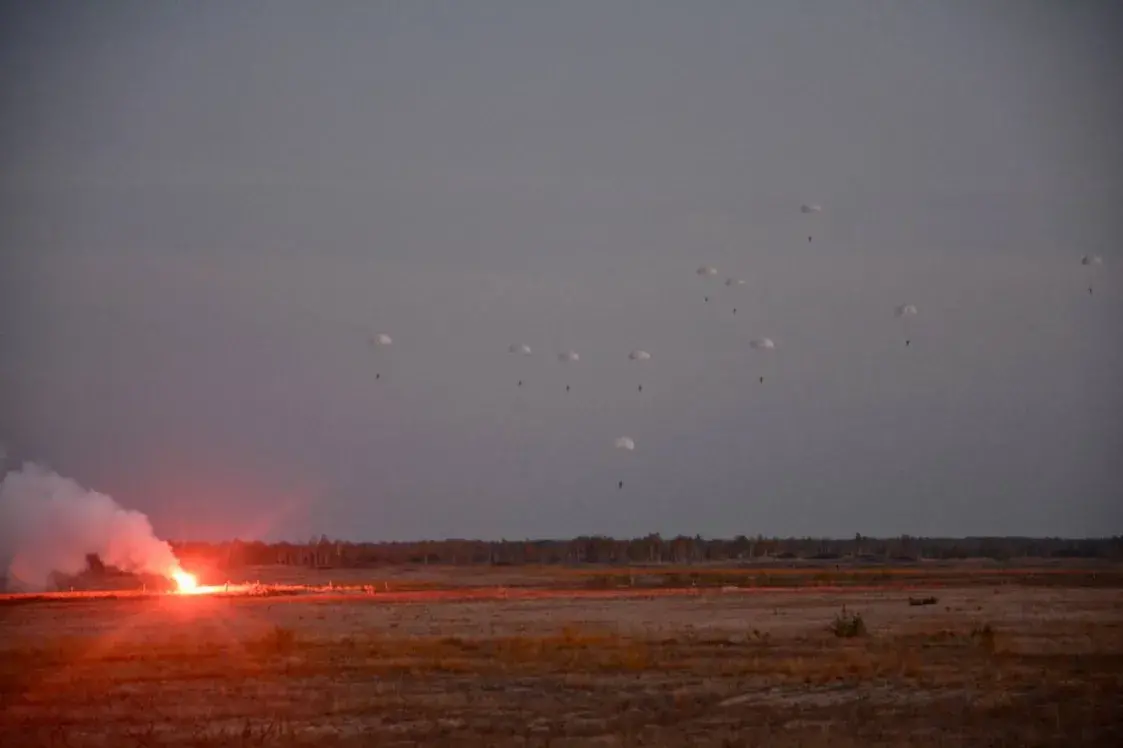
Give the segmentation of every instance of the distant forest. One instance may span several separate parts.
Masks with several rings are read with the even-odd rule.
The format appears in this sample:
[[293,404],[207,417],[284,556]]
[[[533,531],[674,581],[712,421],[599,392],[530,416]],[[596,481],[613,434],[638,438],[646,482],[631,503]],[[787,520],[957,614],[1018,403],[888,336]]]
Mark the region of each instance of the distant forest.
[[699,536],[666,538],[653,534],[640,538],[622,539],[600,536],[584,536],[571,539],[482,541],[457,539],[407,542],[345,542],[321,536],[305,543],[245,541],[236,540],[222,543],[172,542],[173,549],[181,559],[205,559],[213,564],[231,567],[247,565],[280,565],[339,568],[416,564],[464,565],[681,564],[716,562],[841,561],[875,563],[967,559],[1012,560],[1022,558],[1123,560],[1123,537],[1080,539],[1001,537],[936,538],[913,537],[871,538],[858,535],[851,539],[775,538],[738,536],[731,539],[705,539]]

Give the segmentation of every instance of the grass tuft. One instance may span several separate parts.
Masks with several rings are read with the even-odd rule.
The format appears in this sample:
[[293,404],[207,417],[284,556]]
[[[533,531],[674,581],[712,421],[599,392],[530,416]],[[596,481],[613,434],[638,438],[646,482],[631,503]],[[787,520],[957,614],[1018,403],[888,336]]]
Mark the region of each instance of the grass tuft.
[[842,611],[836,615],[829,628],[836,637],[845,638],[863,637],[868,633],[863,619],[860,613],[848,613],[844,606]]
[[263,655],[281,655],[290,653],[295,649],[297,642],[296,632],[290,629],[275,625],[268,633],[258,639],[247,643],[247,650]]
[[981,648],[985,651],[992,654],[996,651],[996,632],[989,622],[980,627],[975,627],[970,634],[972,640],[978,643]]
[[938,603],[938,599],[934,596],[930,596],[921,598],[914,598],[910,596],[908,602],[910,606],[920,606],[935,605]]

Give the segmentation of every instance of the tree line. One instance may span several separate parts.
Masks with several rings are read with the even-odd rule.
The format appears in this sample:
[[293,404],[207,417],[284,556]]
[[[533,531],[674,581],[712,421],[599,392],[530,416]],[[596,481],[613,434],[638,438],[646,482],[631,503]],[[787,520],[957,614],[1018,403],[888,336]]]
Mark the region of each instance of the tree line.
[[323,535],[302,543],[235,540],[217,543],[182,541],[170,543],[179,559],[197,558],[225,566],[280,565],[337,568],[419,564],[458,565],[682,564],[714,562],[739,562],[825,560],[877,563],[930,560],[987,559],[1002,561],[1020,558],[1061,559],[1123,559],[1123,537],[1078,539],[1007,537],[928,538],[905,535],[889,538],[875,538],[856,535],[851,539],[754,537],[741,535],[728,539],[708,539],[681,535],[671,538],[652,533],[641,538],[621,539],[604,536],[584,536],[568,539],[512,540],[487,541],[463,539],[399,542],[354,542],[331,539]]

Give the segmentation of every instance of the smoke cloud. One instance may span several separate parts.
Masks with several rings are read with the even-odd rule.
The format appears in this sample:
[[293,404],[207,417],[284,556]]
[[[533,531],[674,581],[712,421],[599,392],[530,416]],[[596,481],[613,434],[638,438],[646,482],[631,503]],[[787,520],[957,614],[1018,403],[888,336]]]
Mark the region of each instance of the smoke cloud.
[[126,571],[167,576],[180,568],[170,545],[156,537],[148,519],[143,513],[122,508],[110,496],[83,488],[76,482],[34,463],[26,462],[20,469],[6,472],[0,485],[0,568],[6,568],[9,587],[37,591],[49,589],[52,572],[73,575],[86,570],[88,554],[97,554],[104,564]]

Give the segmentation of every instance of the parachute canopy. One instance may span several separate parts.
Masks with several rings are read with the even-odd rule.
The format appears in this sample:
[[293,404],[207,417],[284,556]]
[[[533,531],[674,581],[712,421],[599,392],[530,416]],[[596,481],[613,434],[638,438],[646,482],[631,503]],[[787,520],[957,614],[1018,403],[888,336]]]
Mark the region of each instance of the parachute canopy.
[[523,344],[511,344],[508,349],[510,353],[516,353],[524,355],[530,355],[532,351],[529,345]]
[[392,338],[387,334],[383,333],[379,333],[371,338],[372,344],[379,345],[390,345],[392,342]]
[[647,360],[651,360],[651,354],[645,351],[641,350],[634,350],[629,353],[629,359],[637,361]]
[[701,266],[696,271],[697,275],[702,276],[712,276],[717,274],[716,268],[709,266]]
[[615,439],[614,445],[618,449],[624,449],[630,451],[634,451],[635,447],[635,443],[631,438],[624,436]]
[[1082,258],[1081,263],[1083,265],[1102,265],[1103,261],[1102,257],[1098,255],[1090,256],[1086,255]]
[[740,279],[728,278],[725,282],[725,286],[741,286],[745,285],[745,281]]
[[579,356],[576,352],[572,351],[566,351],[568,352],[558,353],[558,360],[562,362],[574,362],[579,360]]
[[762,338],[757,338],[750,341],[750,347],[754,349],[765,350],[772,350],[776,347],[773,341],[767,337],[760,337]]
[[918,311],[916,306],[911,304],[906,304],[895,307],[895,317],[913,316],[917,315]]
[[802,213],[806,214],[817,213],[821,212],[821,206],[814,204],[803,204],[800,209]]

